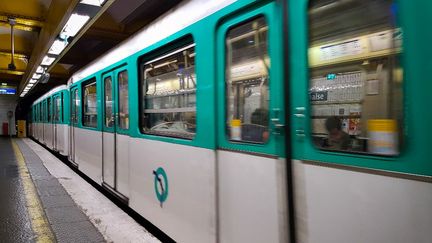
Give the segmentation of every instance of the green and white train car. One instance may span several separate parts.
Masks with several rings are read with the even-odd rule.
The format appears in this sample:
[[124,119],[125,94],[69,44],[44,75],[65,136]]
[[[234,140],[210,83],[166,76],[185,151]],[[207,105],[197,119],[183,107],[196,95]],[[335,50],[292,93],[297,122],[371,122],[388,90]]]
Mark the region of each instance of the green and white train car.
[[69,92],[66,85],[60,85],[39,98],[32,104],[31,113],[31,135],[49,148],[63,155],[68,155],[69,141],[69,109],[68,111],[69,103]]
[[51,148],[69,156],[69,160],[91,179],[122,199],[133,209],[176,241],[189,242],[430,242],[432,225],[432,163],[429,155],[431,132],[428,128],[432,121],[429,93],[432,83],[427,80],[432,69],[431,52],[432,34],[427,30],[432,18],[432,2],[424,0],[314,0],[276,1],[228,0],[214,1],[191,0],[185,1],[121,44],[73,75],[63,96],[63,118],[58,124],[66,137],[62,150],[49,136],[55,122],[50,122],[48,111],[55,107],[56,90],[37,100],[33,107],[33,136]]

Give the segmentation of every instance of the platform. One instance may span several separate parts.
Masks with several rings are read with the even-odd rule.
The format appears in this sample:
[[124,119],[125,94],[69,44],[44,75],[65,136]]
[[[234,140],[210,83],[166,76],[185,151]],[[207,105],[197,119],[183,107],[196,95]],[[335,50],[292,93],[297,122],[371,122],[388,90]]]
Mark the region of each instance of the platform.
[[0,212],[0,240],[6,242],[159,242],[155,237],[96,189],[89,184],[66,165],[43,147],[29,139],[12,139],[2,137],[0,141],[0,187],[3,193],[0,202],[3,206]]

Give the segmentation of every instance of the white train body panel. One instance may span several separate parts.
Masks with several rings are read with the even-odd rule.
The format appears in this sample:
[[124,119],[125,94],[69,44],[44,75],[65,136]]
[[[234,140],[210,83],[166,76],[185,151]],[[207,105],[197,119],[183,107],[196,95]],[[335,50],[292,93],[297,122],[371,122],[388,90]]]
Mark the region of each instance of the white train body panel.
[[[130,144],[130,197],[129,206],[162,230],[176,241],[181,242],[216,242],[216,216],[215,151],[202,148],[135,138],[132,138]],[[152,172],[160,167],[165,170],[168,178],[168,197],[162,207],[155,194],[155,177]]]
[[117,175],[117,191],[128,198],[130,194],[129,177],[130,172],[129,161],[129,146],[130,137],[125,135],[116,134],[116,148],[117,164],[116,168],[117,172],[116,177]]
[[102,132],[98,131],[74,127],[75,131],[74,137],[75,141],[75,162],[78,164],[80,172],[81,171],[94,181],[98,183],[102,183]]
[[218,164],[219,212],[220,238],[220,242],[287,242],[288,238],[287,231],[288,227],[286,194],[287,190],[286,171],[286,161],[282,159],[269,158],[236,152],[224,151],[217,151]]
[[44,143],[48,148],[53,149],[53,142],[54,136],[53,125],[50,123],[44,123]]
[[432,236],[432,187],[431,183],[382,175],[372,174],[308,164],[295,160],[294,167],[295,198],[298,238],[299,242],[320,242],[325,243],[344,242],[361,243],[365,242],[380,243],[431,242]]
[[115,149],[115,133],[103,132],[103,181],[111,187],[114,188],[115,186],[115,154],[116,156]]
[[68,154],[69,138],[68,134],[69,130],[69,126],[65,124],[55,124],[57,130],[56,134],[55,141],[54,140],[56,146],[55,150],[59,152],[61,154],[67,156]]

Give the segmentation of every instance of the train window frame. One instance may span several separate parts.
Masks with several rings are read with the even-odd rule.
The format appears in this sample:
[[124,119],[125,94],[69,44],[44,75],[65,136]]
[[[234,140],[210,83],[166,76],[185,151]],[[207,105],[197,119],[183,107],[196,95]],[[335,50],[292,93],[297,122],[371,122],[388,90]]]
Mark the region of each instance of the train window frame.
[[[94,129],[98,127],[98,121],[99,117],[98,110],[99,112],[98,100],[98,96],[97,98],[98,93],[97,88],[98,90],[98,86],[96,78],[92,78],[83,82],[81,86],[81,97],[82,101],[80,103],[82,104],[81,111],[81,118],[82,126],[88,128],[92,128]],[[86,108],[86,95],[85,91],[87,87],[91,87],[89,86],[94,86],[95,92],[95,101],[94,99],[95,105],[95,112],[90,113],[86,114],[85,110]],[[87,116],[93,116],[95,120],[94,121],[94,122],[89,123],[85,121],[86,117]],[[78,93],[78,98],[79,96],[79,91]]]
[[[193,69],[195,76],[195,81],[199,79],[196,74],[197,68],[197,64],[195,59],[196,53],[196,43],[191,34],[188,34],[183,36],[183,37],[162,46],[140,57],[138,61],[139,69],[139,129],[140,133],[146,136],[154,136],[160,138],[172,138],[181,139],[185,141],[193,141],[197,135],[198,117],[197,119],[198,107],[197,97],[199,92],[198,86],[198,82],[195,82],[195,104],[193,112],[195,116],[194,123],[195,121],[195,133],[171,132],[156,132],[154,131],[150,132],[145,130],[146,126],[145,121],[146,92],[149,90],[144,91],[144,89],[147,85],[147,81],[145,77],[146,66],[156,62],[156,63],[167,58],[173,57],[175,55],[190,49],[193,48],[194,52],[193,53],[194,62]],[[169,109],[176,113],[182,113],[183,111],[178,112],[173,109]],[[152,109],[157,113],[156,109]],[[175,120],[172,124],[176,124]],[[165,114],[161,112],[158,114]],[[159,125],[156,124],[154,127]]]
[[[307,40],[307,65],[308,109],[309,135],[311,146],[322,153],[333,153],[341,155],[373,156],[379,158],[399,158],[404,148],[404,127],[405,85],[403,73],[404,67],[402,60],[403,56],[402,36],[399,40],[391,39],[388,49],[394,52],[375,57],[362,57],[355,61],[344,61],[344,57],[333,57],[335,63],[325,64],[324,56],[320,56],[324,67],[316,67],[311,63],[319,63],[317,57],[313,56],[316,52],[313,48],[322,48],[326,47],[335,49],[342,45],[350,45],[355,42],[359,45],[363,37],[370,40],[375,36],[382,36],[388,33],[398,32],[403,33],[399,21],[375,24],[374,29],[367,27],[339,35],[326,36],[324,42],[320,43],[312,39],[312,23],[310,14],[306,14],[308,21],[307,29],[309,33]],[[343,93],[340,97],[360,97],[358,102],[354,101],[350,102],[337,100],[334,106],[345,107],[339,110],[339,114],[327,115],[321,126],[327,130],[327,136],[320,138],[331,140],[333,136],[337,138],[343,137],[347,139],[338,139],[345,142],[337,142],[334,146],[325,146],[326,143],[317,143],[316,135],[317,127],[315,120],[322,120],[317,105],[320,101],[314,101],[320,97],[327,97],[331,91],[317,91],[327,90],[316,84],[330,83],[334,81],[348,91],[352,82],[356,83],[351,87],[361,85],[358,94]],[[366,96],[379,93],[389,103],[388,99],[395,103],[387,104],[386,112],[393,114],[385,118],[373,118],[375,114],[363,111]],[[369,78],[372,74],[362,69],[354,70],[355,65],[367,66],[377,62],[376,78]],[[382,91],[384,84],[381,84],[379,75],[385,64],[385,70],[389,73],[384,82],[390,91]],[[335,69],[324,76],[316,75],[317,71],[321,73],[320,69],[331,69]],[[312,13],[312,3],[320,0],[309,0],[307,6],[307,12]],[[360,108],[354,107],[354,111],[359,110],[355,115],[344,115],[347,111],[351,112],[351,107],[356,105]],[[330,135],[331,131],[340,131],[343,136]],[[398,70],[402,73],[399,78],[393,76]],[[392,89],[397,89],[400,93],[398,98]],[[388,0],[390,5],[394,4],[397,0]],[[383,141],[390,145],[379,146]],[[360,140],[364,138],[364,146]],[[366,127],[365,117],[368,118]],[[399,15],[395,12],[397,20]],[[349,67],[352,71],[346,71]],[[360,54],[350,54],[354,56]],[[380,3],[385,4],[384,0]],[[400,87],[392,87],[398,85]]]

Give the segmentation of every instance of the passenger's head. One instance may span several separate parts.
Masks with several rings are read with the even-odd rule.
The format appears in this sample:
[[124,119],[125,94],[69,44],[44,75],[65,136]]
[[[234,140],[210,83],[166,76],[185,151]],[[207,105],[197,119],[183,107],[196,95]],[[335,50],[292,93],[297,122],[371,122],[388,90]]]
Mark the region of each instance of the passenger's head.
[[342,130],[342,124],[339,118],[335,116],[333,116],[328,118],[327,118],[325,122],[325,126],[328,132],[329,131],[330,133],[333,132]]

